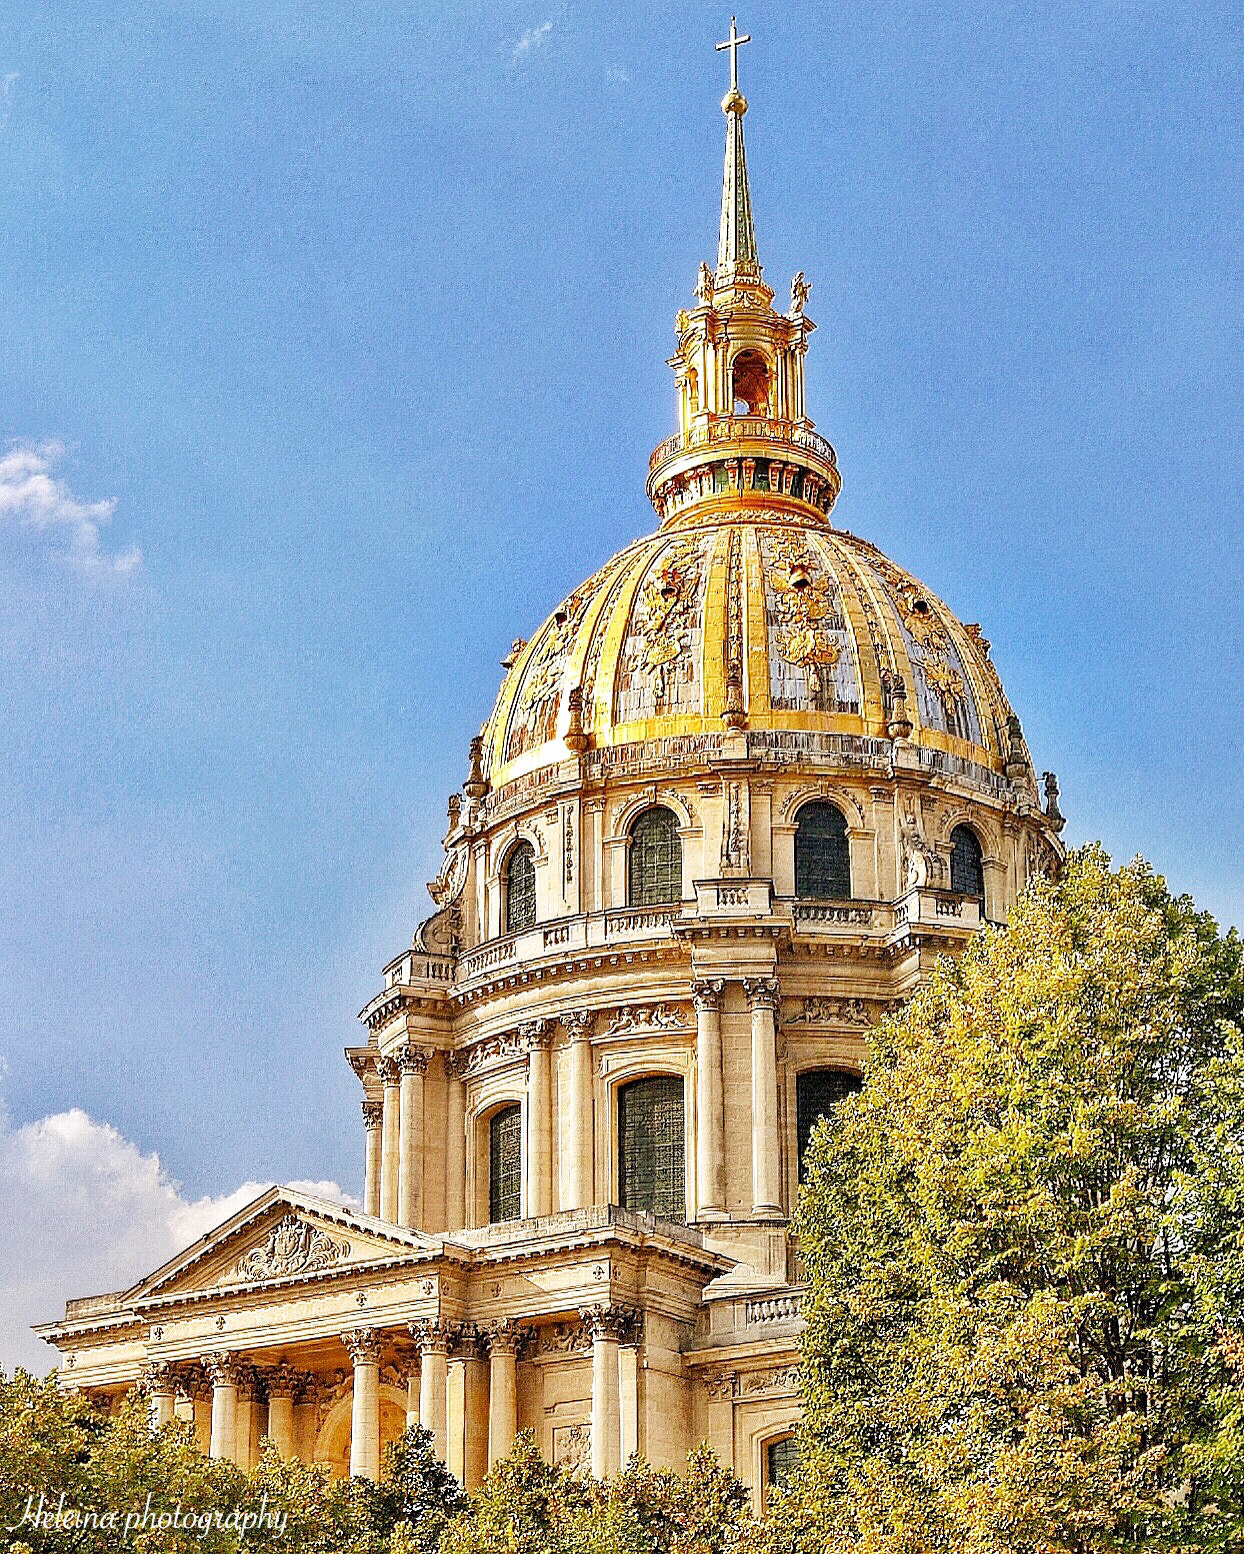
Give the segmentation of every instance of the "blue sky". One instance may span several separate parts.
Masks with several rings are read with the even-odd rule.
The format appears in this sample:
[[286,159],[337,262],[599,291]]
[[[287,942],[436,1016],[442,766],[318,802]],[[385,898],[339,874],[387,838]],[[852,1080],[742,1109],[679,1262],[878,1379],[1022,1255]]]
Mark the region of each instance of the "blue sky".
[[[78,1107],[148,1153],[192,1195],[225,1193],[243,1179],[329,1177],[353,1188],[362,1170],[357,1083],[339,1056],[379,970],[427,910],[447,794],[463,780],[467,741],[489,710],[505,650],[608,554],[654,524],[642,489],[649,449],[673,427],[672,320],[715,247],[728,12],[701,4],[281,4],[258,0],[21,4],[0,23],[0,633],[0,1041],[9,1132]],[[822,5],[784,1],[741,13],[749,159],[761,257],[780,296],[797,268],[813,282],[809,410],[837,448],[845,486],[835,516],[926,580],[964,619],[982,622],[1038,763],[1060,772],[1070,840],[1100,836],[1119,858],[1141,851],[1224,920],[1244,923],[1241,746],[1239,22],[1228,2]]]

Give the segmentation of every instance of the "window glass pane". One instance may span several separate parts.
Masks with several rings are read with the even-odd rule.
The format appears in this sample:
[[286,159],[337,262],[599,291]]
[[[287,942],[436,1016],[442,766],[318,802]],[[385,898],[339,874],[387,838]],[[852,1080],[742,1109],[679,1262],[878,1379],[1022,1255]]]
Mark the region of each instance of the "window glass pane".
[[521,1216],[521,1170],[522,1160],[521,1107],[514,1104],[496,1113],[489,1121],[489,1219],[492,1224],[517,1219]]
[[644,811],[633,823],[630,829],[628,902],[633,906],[663,905],[680,901],[682,894],[682,860],[677,818],[668,808],[656,807]]
[[766,1483],[768,1488],[776,1488],[789,1484],[793,1479],[798,1463],[797,1437],[791,1435],[769,1443],[767,1450],[767,1462]]
[[851,894],[849,844],[845,818],[835,806],[827,803],[812,803],[799,810],[795,843],[796,896],[807,899],[849,899]]
[[974,832],[967,826],[959,826],[952,832],[951,871],[951,887],[954,891],[984,901],[983,857],[980,843]]
[[506,871],[506,933],[518,932],[533,925],[536,919],[535,867],[533,850],[528,842],[520,842],[511,850]]
[[674,1222],[683,1222],[686,1214],[684,1178],[684,1111],[682,1079],[672,1076],[661,1076],[637,1081],[624,1087],[619,1094],[619,1195],[623,1207],[647,1212]]
[[831,1115],[838,1103],[847,1095],[858,1092],[863,1084],[858,1076],[847,1071],[835,1069],[820,1069],[802,1072],[796,1078],[796,1097],[799,1176],[800,1183],[805,1179],[807,1154],[813,1129],[820,1119]]

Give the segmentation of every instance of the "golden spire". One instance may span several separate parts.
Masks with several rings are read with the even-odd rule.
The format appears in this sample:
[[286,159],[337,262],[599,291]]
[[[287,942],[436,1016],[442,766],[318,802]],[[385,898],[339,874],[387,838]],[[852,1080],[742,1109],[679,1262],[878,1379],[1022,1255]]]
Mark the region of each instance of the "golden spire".
[[717,285],[731,285],[736,278],[760,279],[760,272],[752,214],[743,131],[743,118],[748,105],[738,86],[738,48],[751,41],[749,35],[738,35],[736,21],[732,16],[730,38],[716,45],[717,51],[729,50],[731,70],[730,88],[722,102],[722,110],[727,120],[725,159],[717,267]]

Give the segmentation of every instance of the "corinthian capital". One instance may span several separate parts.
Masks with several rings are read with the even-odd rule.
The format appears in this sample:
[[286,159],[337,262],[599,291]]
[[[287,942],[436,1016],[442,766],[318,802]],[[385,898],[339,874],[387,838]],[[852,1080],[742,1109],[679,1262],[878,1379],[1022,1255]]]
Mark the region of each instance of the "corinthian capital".
[[213,1386],[239,1386],[243,1379],[245,1367],[236,1354],[226,1351],[219,1351],[204,1356],[202,1364]]
[[551,1046],[552,1019],[540,1018],[519,1024],[518,1036],[530,1052]]
[[378,1364],[382,1345],[382,1337],[376,1329],[356,1329],[341,1334],[342,1341],[355,1365]]
[[635,1309],[627,1305],[599,1303],[580,1308],[580,1316],[591,1338],[611,1338],[617,1341],[623,1340],[635,1324],[637,1317]]
[[453,1346],[456,1335],[456,1324],[441,1320],[414,1322],[409,1325],[409,1331],[421,1354],[431,1353],[448,1354]]
[[150,1362],[143,1367],[141,1378],[141,1386],[148,1395],[173,1394],[176,1388],[176,1376],[171,1364],[160,1362]]
[[383,1085],[387,1086],[399,1084],[400,1079],[400,1071],[398,1063],[394,1058],[385,1056],[377,1059],[375,1067],[377,1074]]
[[379,1101],[364,1100],[362,1104],[362,1113],[364,1121],[365,1129],[378,1129],[382,1126],[383,1116],[383,1103]]
[[421,1075],[426,1073],[429,1062],[429,1054],[424,1050],[414,1047],[410,1047],[398,1053],[396,1060],[399,1070],[402,1075],[410,1073]]
[[745,978],[743,984],[749,1008],[754,1010],[758,1008],[777,1009],[779,998],[779,983],[775,977]]
[[696,1012],[716,1011],[720,1009],[725,985],[724,979],[702,979],[694,982],[692,991],[693,1001]]

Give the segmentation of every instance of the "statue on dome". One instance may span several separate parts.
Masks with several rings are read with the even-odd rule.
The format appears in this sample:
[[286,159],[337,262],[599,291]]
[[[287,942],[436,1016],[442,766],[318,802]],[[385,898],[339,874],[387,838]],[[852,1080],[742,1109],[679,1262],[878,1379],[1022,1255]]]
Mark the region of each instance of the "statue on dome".
[[794,277],[791,283],[791,310],[794,315],[802,314],[809,298],[812,284],[805,280],[804,272],[800,271]]
[[707,263],[702,261],[700,265],[698,278],[695,293],[700,302],[705,305],[710,305],[713,299],[714,285],[714,276]]

